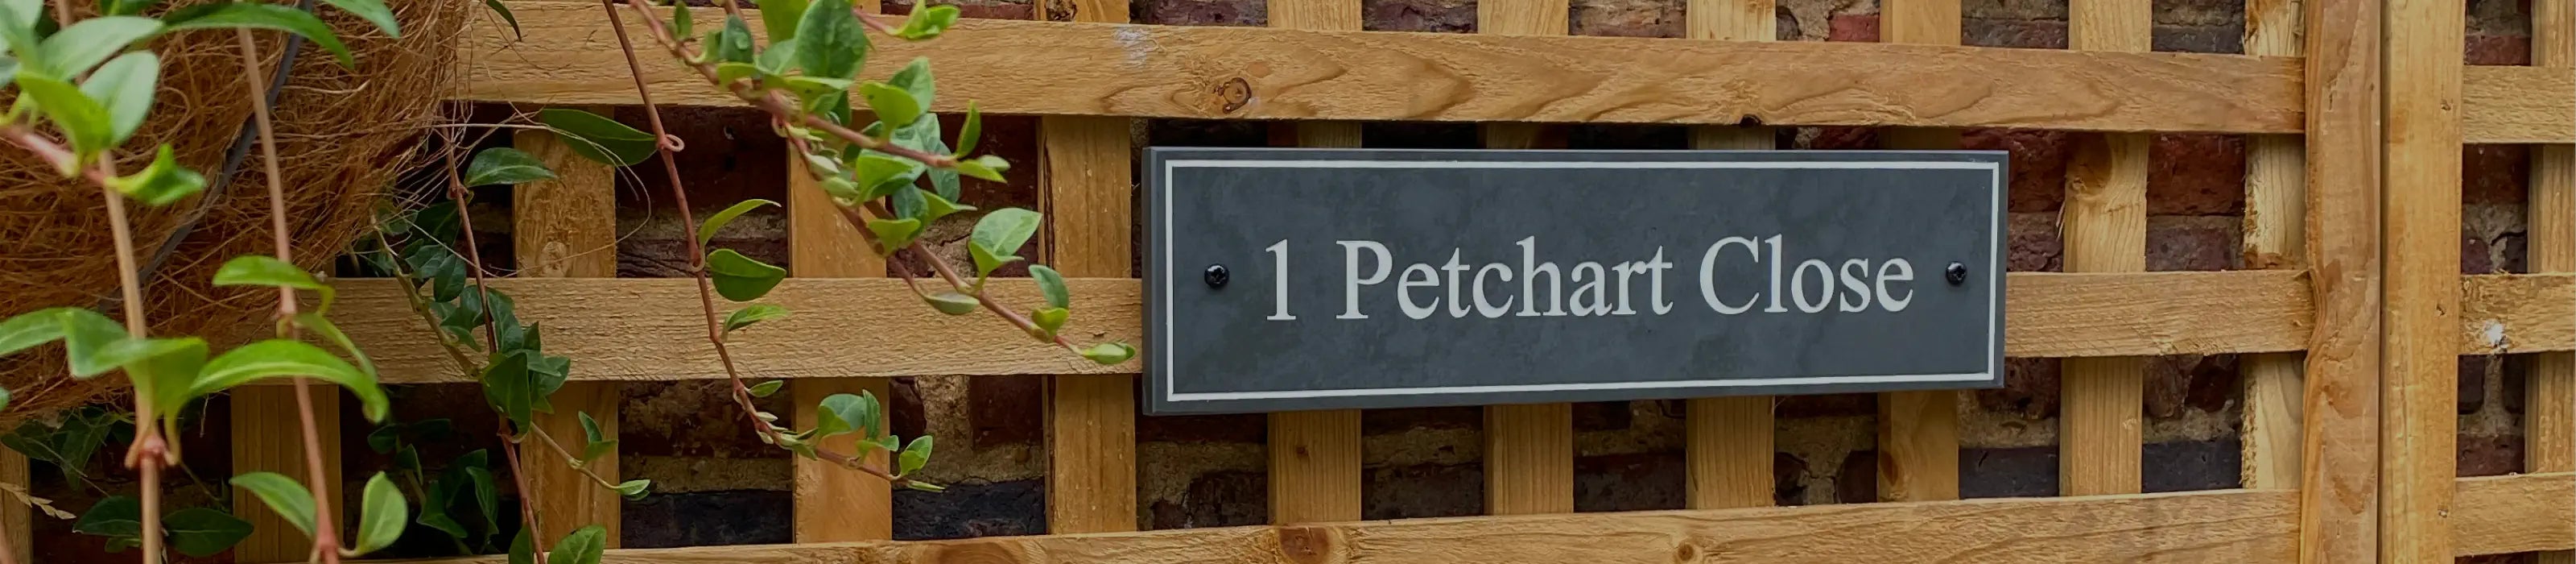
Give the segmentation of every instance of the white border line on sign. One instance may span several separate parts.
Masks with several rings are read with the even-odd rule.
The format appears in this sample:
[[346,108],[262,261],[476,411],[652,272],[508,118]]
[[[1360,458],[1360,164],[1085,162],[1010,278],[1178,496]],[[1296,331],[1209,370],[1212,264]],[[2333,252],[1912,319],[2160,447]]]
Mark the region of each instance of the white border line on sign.
[[[1992,207],[1995,211],[1990,240],[1991,261],[2001,261],[2004,185],[2000,163],[1955,161],[1822,161],[1800,162],[1693,161],[1515,161],[1507,162],[1453,161],[1266,160],[1173,159],[1165,161],[1161,175],[1166,192],[1174,189],[1173,171],[1183,168],[1220,168],[1453,169],[1888,169],[1911,170],[1987,170],[1992,177]],[[1978,373],[1924,374],[1546,384],[1420,387],[1246,392],[1176,393],[1176,356],[1165,345],[1163,368],[1166,402],[1525,392],[1880,383],[1911,382],[1974,382],[1991,380],[1999,367],[1990,355],[1987,371]],[[1172,198],[1166,193],[1161,207],[1163,235],[1161,284],[1172,284],[1173,239],[1168,230],[1172,212]],[[1989,309],[1989,347],[2001,342],[2001,313]],[[1173,329],[1173,293],[1167,290],[1162,297],[1163,330]],[[1990,303],[2001,304],[2001,283],[1990,284]]]

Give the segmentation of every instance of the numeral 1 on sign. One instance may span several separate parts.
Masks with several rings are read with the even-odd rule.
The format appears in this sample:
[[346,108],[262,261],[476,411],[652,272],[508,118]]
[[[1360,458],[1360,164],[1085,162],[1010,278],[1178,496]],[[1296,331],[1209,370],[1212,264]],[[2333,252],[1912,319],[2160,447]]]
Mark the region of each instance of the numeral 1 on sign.
[[1298,319],[1288,312],[1288,278],[1287,274],[1288,262],[1288,241],[1283,239],[1264,249],[1274,255],[1274,270],[1275,306],[1274,313],[1265,319],[1270,320],[1293,320]]

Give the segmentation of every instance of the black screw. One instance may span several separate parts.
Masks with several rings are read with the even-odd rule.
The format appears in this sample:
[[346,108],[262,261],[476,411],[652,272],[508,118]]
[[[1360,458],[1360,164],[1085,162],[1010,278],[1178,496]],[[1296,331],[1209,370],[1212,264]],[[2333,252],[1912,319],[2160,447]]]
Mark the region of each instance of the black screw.
[[1203,280],[1210,288],[1223,288],[1230,280],[1230,272],[1223,264],[1209,265],[1203,272]]
[[1948,265],[1945,270],[1945,278],[1952,285],[1962,285],[1966,280],[1968,272],[1966,267],[1962,263],[1953,262]]

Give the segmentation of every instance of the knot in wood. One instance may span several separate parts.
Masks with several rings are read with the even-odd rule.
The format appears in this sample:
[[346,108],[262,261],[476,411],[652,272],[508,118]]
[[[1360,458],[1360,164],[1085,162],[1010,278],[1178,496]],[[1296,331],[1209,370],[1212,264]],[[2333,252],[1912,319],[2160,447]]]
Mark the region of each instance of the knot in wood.
[[1248,81],[1242,77],[1235,77],[1217,85],[1215,93],[1222,105],[1222,111],[1226,113],[1233,113],[1239,111],[1251,101],[1252,95]]
[[1328,560],[1328,555],[1332,550],[1332,534],[1330,529],[1322,527],[1282,527],[1277,529],[1279,552],[1290,561],[1302,564],[1320,563]]

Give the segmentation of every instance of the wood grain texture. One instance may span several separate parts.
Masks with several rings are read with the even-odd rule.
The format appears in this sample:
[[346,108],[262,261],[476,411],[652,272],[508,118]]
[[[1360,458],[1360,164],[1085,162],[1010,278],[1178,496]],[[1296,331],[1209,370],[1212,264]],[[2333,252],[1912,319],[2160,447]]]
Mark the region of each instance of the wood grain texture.
[[[1487,406],[1484,411],[1484,433],[1485,507],[1489,514],[1507,515],[1573,512],[1573,463],[1574,451],[1571,403]],[[1490,35],[1555,36],[1568,34],[1569,0],[1484,0],[1477,3],[1477,33]],[[1553,139],[1541,140],[1554,134],[1535,124],[1488,124],[1482,130],[1486,147],[1500,149],[1527,149],[1562,143]]]
[[[14,562],[32,562],[33,534],[33,509],[25,504],[14,501],[0,503],[0,535],[5,535]],[[32,484],[30,461],[25,455],[0,446],[0,484],[8,484],[23,490]]]
[[[2512,66],[2469,66],[2463,71],[2460,118],[2465,143],[2576,143],[2576,75],[2559,68]],[[2535,7],[2546,5],[2546,1],[2534,3]]]
[[[2293,558],[2297,507],[2291,491],[2219,491],[2078,498],[1999,499],[1897,504],[1850,504],[1747,509],[1393,520],[1327,524],[1185,529],[1119,534],[987,538],[938,541],[713,547],[611,551],[605,563],[690,564],[699,563],[780,564],[945,563],[1020,564],[1091,562],[1166,564],[1210,562],[1292,564],[1435,564],[1521,562],[1575,562],[1609,564],[1828,562],[2280,562]],[[416,561],[422,564],[497,563],[498,557]]]
[[[1757,45],[1644,38],[1511,36],[1494,27],[1477,34],[1289,30],[1245,27],[1115,25],[967,19],[934,42],[880,44],[864,76],[885,76],[916,55],[938,60],[942,111],[955,111],[976,99],[987,113],[1187,118],[1739,124],[1749,117],[1773,125],[1884,125],[2098,130],[2294,133],[2301,130],[2300,82],[2297,59],[2182,53],[2103,53],[1837,42],[1779,42]],[[636,103],[627,70],[593,5],[529,1],[512,3],[527,37],[518,41],[499,21],[475,21],[463,39],[461,98],[482,101],[605,104]],[[673,65],[648,66],[645,78],[662,104],[739,105]],[[711,27],[716,10],[699,10],[701,30]],[[1553,31],[1564,34],[1566,13],[1557,11]]]
[[[232,471],[235,475],[263,471],[281,474],[308,485],[309,467],[304,454],[299,413],[292,385],[238,387],[228,392],[229,401]],[[233,548],[234,559],[245,564],[304,562],[314,546],[313,541],[252,495],[242,495],[232,498],[232,513],[253,525],[253,532]],[[325,479],[334,501],[331,513],[343,517],[342,521],[353,523],[343,490],[340,431],[337,423],[341,396],[337,388],[316,384],[310,388],[324,460]]]
[[[1136,257],[1132,243],[1134,191],[1130,120],[1112,117],[1047,116],[1041,120],[1039,134],[1042,169],[1038,202],[1047,219],[1047,230],[1040,242],[1053,266],[1067,276],[1132,276]],[[1137,393],[1132,375],[1059,375],[1050,380],[1047,436],[1049,463],[1047,487],[1049,531],[1059,533],[1133,531],[1139,526],[1135,425]],[[1128,0],[1059,0],[1048,3],[1046,19],[1109,23],[1127,23],[1130,9]],[[940,59],[943,90],[953,84],[960,68],[970,72],[979,64]],[[1005,100],[1009,95],[987,96],[970,93],[966,97]],[[1076,307],[1075,317],[1103,314]]]
[[2385,562],[2428,562],[2452,557],[2451,514],[2456,451],[2460,296],[2459,285],[2462,223],[2461,80],[2466,8],[2459,2],[2436,0],[2386,0],[2384,116],[2386,133],[2384,253],[2383,356],[2379,556]]
[[[1958,392],[1951,389],[1880,393],[1877,404],[1877,498],[1882,501],[1935,501],[1959,499]],[[1942,45],[1960,45],[1962,8],[1958,0],[1885,0],[1882,5],[1881,40],[1888,43]],[[1948,150],[1960,147],[1958,129],[1894,128],[1881,131],[1883,146],[1894,150]],[[2016,278],[2008,280],[2007,292],[2014,289]]]
[[1717,509],[1770,506],[1775,502],[1775,437],[1774,396],[1762,395],[1690,399],[1686,405],[1685,453],[1687,465],[1686,494],[1687,507],[1694,509]]
[[2378,430],[2381,364],[2381,185],[2380,54],[2382,3],[2375,0],[2302,0],[2303,45],[2308,107],[2306,252],[2314,301],[2315,328],[2309,335],[2302,414],[2299,561],[2304,564],[2368,563],[2376,558]]
[[[2059,458],[2061,492],[2066,495],[2136,494],[2142,487],[2144,360],[2136,357],[2070,358],[2062,366],[2061,454]],[[2068,166],[2065,204],[2061,214],[2066,272],[2135,272],[2145,270],[2146,204],[2149,138],[2136,134],[2083,135]],[[2144,50],[2147,22],[2141,14],[2149,10],[2143,0],[2078,0],[2070,33],[2077,46],[2097,49]]]
[[2457,337],[2459,354],[2490,354],[2576,351],[2576,302],[2576,275],[2552,273],[2523,275],[2477,275],[2464,277],[2460,304],[2461,326]]
[[[1360,520],[1363,513],[1361,412],[1357,410],[1326,410],[1268,414],[1268,483],[1270,522],[1283,524]],[[1324,30],[1359,30],[1362,26],[1359,0],[1274,0],[1266,3],[1271,27]],[[1272,125],[1274,134],[1283,134],[1288,145],[1308,147],[1356,148],[1363,145],[1360,123],[1301,121]]]
[[[797,542],[836,542],[892,539],[892,493],[889,481],[825,462],[800,458],[791,459],[793,478],[793,539]],[[787,204],[791,274],[800,277],[871,278],[886,275],[885,261],[839,213],[837,206],[809,175],[801,157],[790,154],[785,160],[789,180]],[[890,402],[893,380],[885,378],[809,378],[791,381],[788,386],[794,428],[811,430],[819,423],[821,401],[835,394],[870,394]],[[861,452],[855,434],[821,440],[820,447],[845,452]],[[881,466],[889,459],[884,450],[868,449],[870,461]],[[891,410],[881,413],[880,425],[891,425]]]
[[[2247,137],[2243,255],[2246,268],[2297,269],[2305,265],[2306,178],[2303,140],[2295,135],[2257,135]],[[2247,355],[2238,361],[2244,382],[2241,445],[2241,480],[2245,487],[2263,489],[2295,489],[2299,484],[2301,410],[2303,402],[2302,355],[2291,353]],[[2246,3],[2246,54],[2270,56],[2300,56],[2303,52],[2299,39],[2301,11],[2298,0],[2257,0]]]
[[2457,505],[2450,524],[2456,542],[2454,554],[2460,556],[2537,551],[2564,551],[2576,548],[2576,504],[2568,501],[2576,498],[2576,473],[2559,472],[2555,473],[2463,478],[2456,481],[2453,495]]
[[[557,136],[542,130],[519,130],[514,136],[514,147],[535,156],[557,174],[556,181],[521,184],[513,190],[514,243],[517,256],[522,257],[521,277],[607,278],[616,275],[615,169],[581,157]],[[591,524],[605,526],[608,547],[620,546],[622,497],[597,483],[556,449],[530,447],[521,449],[538,514],[544,515],[537,539],[557,539]],[[606,439],[617,439],[623,398],[615,381],[579,381],[567,383],[549,398],[555,412],[535,414],[533,424],[571,449],[586,438],[579,414],[589,413]],[[619,453],[613,450],[585,465],[590,472],[612,483],[620,482]],[[598,114],[607,108],[589,108]]]
[[[2533,356],[2527,374],[2524,427],[2526,471],[2537,473],[2576,471],[2576,353],[2552,352]],[[2526,216],[2529,227],[2528,261],[2533,272],[2576,272],[2576,145],[2557,144],[2532,147],[2532,175]],[[2533,66],[2558,70],[2561,77],[2576,77],[2576,1],[2545,1],[2532,3]],[[2557,550],[2537,555],[2536,564],[2576,564],[2576,551]],[[2558,494],[2561,507],[2575,506],[2576,490]],[[2576,525],[2554,536],[2576,546]],[[2462,550],[2470,547],[2471,534],[2455,527]],[[2561,523],[2576,523],[2576,514],[2556,519]],[[2576,115],[2576,107],[2561,114]],[[2575,295],[2559,302],[2576,302]],[[2576,94],[2562,98],[2576,102]]]

